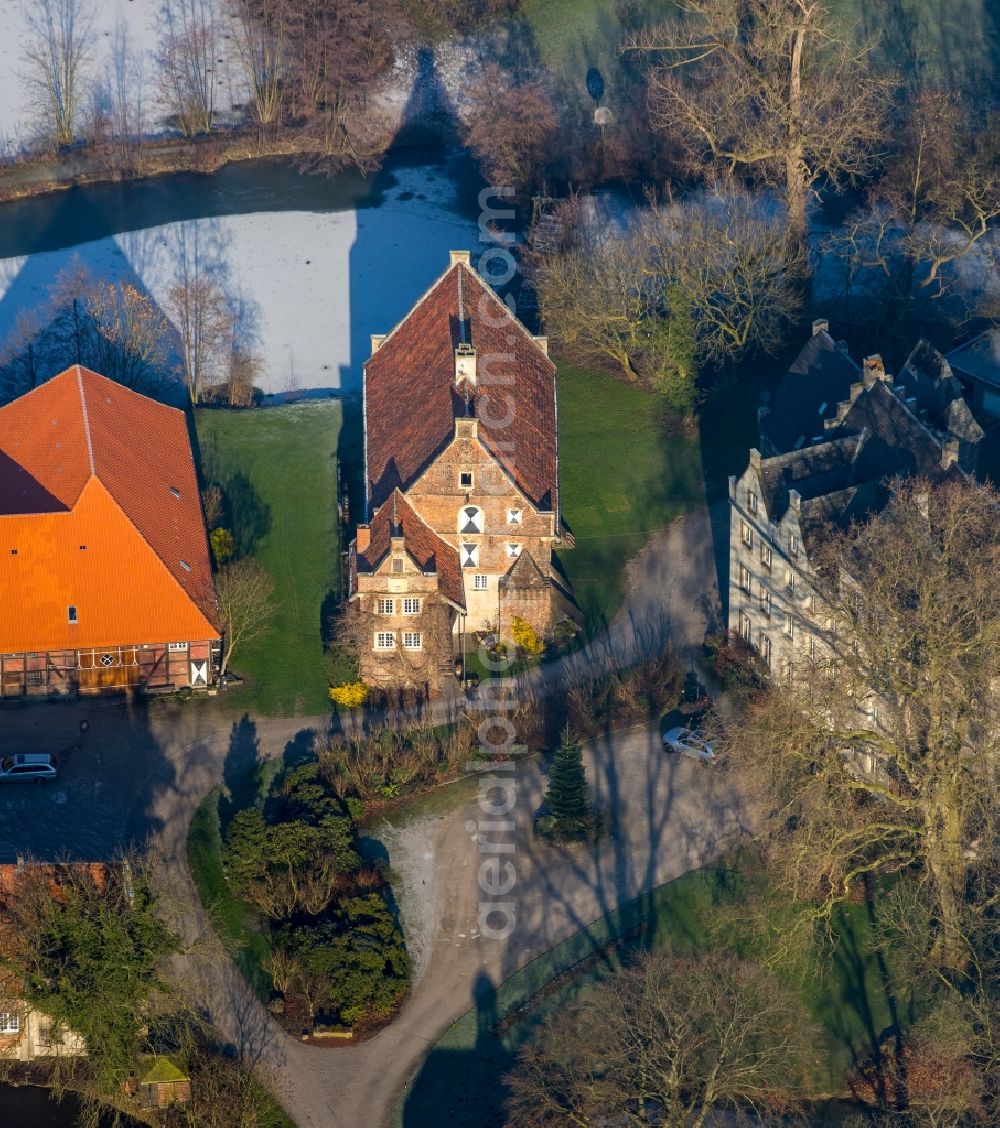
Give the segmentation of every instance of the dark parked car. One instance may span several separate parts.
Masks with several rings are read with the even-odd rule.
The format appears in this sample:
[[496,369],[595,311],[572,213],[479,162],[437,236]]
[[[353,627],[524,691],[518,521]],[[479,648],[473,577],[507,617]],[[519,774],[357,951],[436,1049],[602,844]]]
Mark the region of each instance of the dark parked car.
[[35,782],[43,782],[58,778],[58,769],[55,757],[48,753],[19,753],[6,756],[0,762],[0,783]]

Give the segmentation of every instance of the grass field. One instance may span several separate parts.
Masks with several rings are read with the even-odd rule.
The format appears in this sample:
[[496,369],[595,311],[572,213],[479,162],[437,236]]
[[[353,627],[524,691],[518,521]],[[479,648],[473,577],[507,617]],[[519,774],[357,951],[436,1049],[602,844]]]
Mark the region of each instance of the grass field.
[[[445,1119],[457,1128],[479,1126],[482,1108],[498,1108],[504,1098],[502,1075],[513,1066],[518,1049],[536,1034],[543,1021],[611,975],[636,951],[669,946],[681,954],[706,948],[715,906],[739,898],[732,871],[712,867],[684,875],[591,924],[516,972],[493,990],[478,992],[478,1005],[455,1022],[436,1043],[396,1112],[396,1128],[430,1128]],[[814,1084],[817,1099],[836,1093],[857,1055],[863,1055],[880,1033],[896,1021],[904,1030],[913,1019],[913,1002],[903,982],[894,985],[897,992],[890,999],[891,980],[871,945],[871,929],[865,905],[845,905],[835,920],[836,951],[832,960],[819,962],[815,973],[789,979],[799,987],[805,1004],[823,1030],[823,1043]],[[554,991],[551,986],[558,975],[565,977]],[[460,1090],[453,1085],[455,1075],[463,1078]]]
[[337,506],[337,450],[342,418],[340,404],[332,399],[250,411],[204,410],[197,412],[196,424],[204,480],[219,482],[232,497],[234,533],[242,527],[248,539],[254,539],[252,553],[275,580],[277,607],[271,632],[237,649],[231,662],[234,672],[247,678],[247,685],[228,696],[237,709],[250,707],[267,714],[321,713],[329,709],[326,669],[321,629],[339,586],[339,556]]
[[656,531],[703,502],[701,457],[698,437],[665,433],[661,420],[661,403],[655,396],[603,374],[559,364],[560,497],[562,514],[576,538],[576,547],[559,556],[591,630],[611,619],[623,599],[624,565]]

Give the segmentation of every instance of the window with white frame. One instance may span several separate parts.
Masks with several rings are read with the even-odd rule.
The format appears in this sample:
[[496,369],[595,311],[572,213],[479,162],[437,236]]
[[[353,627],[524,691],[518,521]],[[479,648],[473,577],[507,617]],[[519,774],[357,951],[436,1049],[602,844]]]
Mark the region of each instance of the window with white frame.
[[768,635],[760,631],[758,643],[758,652],[765,666],[769,669],[771,668],[771,641]]
[[403,643],[404,649],[411,650],[418,650],[422,649],[422,636],[421,632],[408,631],[403,633]]
[[15,1035],[20,1033],[20,1015],[15,1012],[0,1012],[0,1035]]
[[473,488],[474,480],[473,473],[470,471],[461,471],[459,475],[459,482],[460,488],[469,489]]
[[752,550],[753,546],[753,533],[751,528],[747,522],[741,520],[741,539],[744,546]]
[[762,582],[759,586],[759,607],[762,613],[770,617],[772,609],[772,598],[771,593]]
[[786,614],[785,621],[785,634],[789,639],[793,639],[794,635],[794,619],[790,614]]
[[747,594],[751,594],[751,574],[747,566],[740,564],[740,586]]
[[185,642],[170,642],[167,648],[171,651],[184,651],[188,649],[188,644]]
[[748,644],[751,640],[752,634],[752,626],[750,618],[744,611],[740,613],[739,627],[741,636]]
[[521,544],[517,543],[508,543],[506,547],[507,549],[507,556],[511,559],[515,559],[521,554]]
[[392,615],[395,611],[395,600],[391,598],[379,598],[377,601],[377,609],[379,614],[384,615]]
[[420,613],[421,609],[421,600],[418,598],[405,598],[403,601],[403,613],[406,615],[416,615]]
[[507,509],[507,523],[511,525],[521,525],[521,508],[512,507]]
[[799,553],[799,538],[795,533],[789,535],[789,552],[792,557],[797,557]]
[[375,650],[380,651],[388,651],[395,649],[395,632],[391,631],[380,631],[375,633]]
[[753,490],[747,490],[747,503],[749,512],[755,515],[758,511],[758,495]]
[[471,505],[461,507],[459,512],[458,523],[458,531],[460,535],[475,535],[482,534],[484,530],[484,513],[480,507]]
[[787,571],[787,576],[786,587],[788,592],[793,595],[795,594],[795,575],[793,570],[790,566]]
[[762,541],[760,545],[760,561],[762,565],[770,571],[772,569],[773,555],[771,547],[766,544]]
[[479,591],[488,590],[488,576],[484,574],[476,574],[473,578],[473,589]]
[[474,568],[478,566],[479,562],[479,545],[472,543],[465,543],[463,542],[461,546],[461,559],[463,568]]

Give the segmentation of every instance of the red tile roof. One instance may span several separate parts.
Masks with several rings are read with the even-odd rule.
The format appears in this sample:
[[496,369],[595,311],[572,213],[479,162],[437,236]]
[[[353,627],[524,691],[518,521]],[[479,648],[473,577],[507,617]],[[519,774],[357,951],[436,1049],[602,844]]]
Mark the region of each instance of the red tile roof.
[[480,439],[525,494],[540,510],[555,511],[558,507],[555,366],[495,292],[470,267],[455,262],[384,340],[365,366],[366,457],[371,506],[382,505],[397,485],[405,491],[453,438],[455,416],[465,414],[464,398],[455,388],[455,349],[462,337],[459,310],[460,283],[466,339],[477,351],[477,383],[472,392]]
[[[184,413],[141,395],[77,365],[0,409],[0,604],[0,653],[47,648],[215,639],[218,635],[216,606],[196,473]],[[78,608],[78,623],[69,625],[67,607]]]
[[439,591],[450,601],[464,610],[465,606],[464,588],[458,550],[443,540],[427,526],[397,489],[386,503],[380,507],[370,525],[370,543],[364,553],[356,553],[355,570],[365,573],[375,573],[391,549],[394,511],[403,536],[405,549],[413,561],[424,572],[437,574]]

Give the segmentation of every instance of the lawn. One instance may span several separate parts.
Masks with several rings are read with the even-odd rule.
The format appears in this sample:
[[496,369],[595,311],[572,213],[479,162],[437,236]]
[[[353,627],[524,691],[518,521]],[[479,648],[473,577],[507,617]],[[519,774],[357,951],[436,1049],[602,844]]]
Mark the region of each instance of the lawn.
[[201,901],[209,914],[216,933],[255,992],[265,1004],[269,1001],[272,988],[271,978],[265,967],[271,949],[268,940],[255,926],[255,909],[232,897],[225,880],[222,861],[219,810],[221,791],[216,787],[197,808],[190,825],[187,838],[187,853],[189,868]]
[[576,547],[559,555],[590,628],[594,630],[612,618],[624,595],[624,566],[655,532],[704,502],[699,438],[675,433],[664,426],[661,401],[654,395],[602,373],[559,364],[560,503],[563,517],[576,538]]
[[323,621],[339,591],[339,555],[337,505],[337,452],[342,420],[341,404],[334,400],[323,400],[245,411],[205,409],[197,412],[196,427],[204,480],[221,484],[231,499],[233,532],[252,543],[251,552],[275,580],[277,607],[271,631],[236,650],[231,661],[234,672],[247,679],[247,685],[230,695],[235,707],[274,715],[315,714],[328,710],[326,661],[323,646]]
[[[430,1128],[446,1118],[450,1124],[472,1128],[483,1123],[481,1110],[499,1108],[504,1098],[502,1075],[513,1066],[518,1049],[536,1034],[543,1021],[620,969],[624,961],[639,950],[669,946],[683,954],[707,947],[718,905],[740,906],[739,880],[721,864],[684,875],[596,921],[531,962],[494,989],[477,990],[478,1005],[455,1022],[436,1043],[396,1111],[395,1128]],[[801,990],[804,1002],[824,1032],[814,1082],[817,1100],[837,1093],[857,1056],[863,1056],[881,1032],[897,1021],[902,1030],[912,1021],[914,1004],[900,975],[893,1000],[886,989],[891,977],[874,950],[866,905],[844,905],[833,922],[837,948],[831,960],[819,959],[813,972],[794,977],[785,967],[783,974]],[[741,943],[721,932],[716,941],[741,954]],[[463,1078],[460,1091],[453,1086],[456,1074]]]

